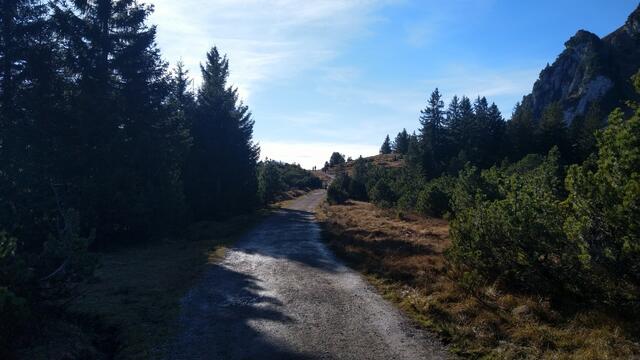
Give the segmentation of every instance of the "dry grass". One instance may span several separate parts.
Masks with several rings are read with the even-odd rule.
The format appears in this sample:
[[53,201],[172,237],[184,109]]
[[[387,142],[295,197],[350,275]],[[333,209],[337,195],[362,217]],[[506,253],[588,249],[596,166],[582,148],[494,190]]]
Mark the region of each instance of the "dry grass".
[[196,280],[204,265],[222,256],[226,246],[230,244],[262,216],[257,215],[237,218],[223,223],[208,222],[196,224],[190,228],[185,239],[173,241],[166,240],[163,243],[122,250],[109,254],[101,254],[100,259],[101,266],[96,273],[96,280],[84,288],[85,294],[72,306],[75,312],[97,317],[108,328],[116,330],[118,347],[115,358],[124,359],[145,359],[161,357],[166,340],[171,336],[174,323],[179,311],[179,301]]
[[353,202],[345,205],[319,207],[318,216],[322,220],[329,246],[352,267],[364,273],[385,297],[393,301],[424,326],[441,335],[455,354],[472,358],[526,359],[622,359],[637,358],[640,353],[639,334],[640,325],[595,311],[583,311],[570,314],[557,311],[544,299],[506,293],[490,286],[473,295],[460,287],[443,254],[450,243],[447,222],[439,219],[428,219],[415,216],[399,216],[396,212],[382,210],[368,203]]

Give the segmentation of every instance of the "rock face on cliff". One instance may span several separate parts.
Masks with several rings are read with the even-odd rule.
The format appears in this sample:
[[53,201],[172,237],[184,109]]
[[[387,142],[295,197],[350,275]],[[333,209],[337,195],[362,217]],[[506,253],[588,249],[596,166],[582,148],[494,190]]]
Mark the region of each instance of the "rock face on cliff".
[[607,112],[620,105],[624,100],[637,99],[630,82],[630,77],[640,69],[640,6],[629,17],[625,25],[603,38],[584,30],[578,31],[565,45],[565,49],[551,66],[547,66],[541,73],[533,88],[532,93],[524,97],[522,104],[532,110],[535,117],[539,118],[546,107],[555,102],[559,102],[564,110],[564,119],[569,124],[578,116],[583,116],[594,102],[598,103],[602,109]]

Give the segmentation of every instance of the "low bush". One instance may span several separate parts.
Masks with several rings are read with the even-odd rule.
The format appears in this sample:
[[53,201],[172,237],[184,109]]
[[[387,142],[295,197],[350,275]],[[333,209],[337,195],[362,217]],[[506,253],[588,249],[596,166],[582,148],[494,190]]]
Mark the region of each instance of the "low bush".
[[348,190],[351,180],[349,176],[345,174],[342,174],[337,176],[334,180],[329,186],[327,190],[327,200],[331,205],[340,204],[344,204],[348,200],[349,196]]
[[392,207],[396,204],[397,197],[389,184],[386,179],[380,179],[370,191],[369,196],[372,202],[381,207],[386,208]]
[[435,217],[441,217],[451,212],[451,207],[450,203],[452,190],[455,183],[450,177],[441,177],[428,182],[420,192],[417,197],[415,208],[417,212],[423,215]]
[[487,193],[478,188],[472,193],[471,205],[465,194],[456,196],[466,203],[453,206],[459,210],[451,224],[452,246],[448,256],[466,272],[476,273],[489,282],[496,281],[519,289],[556,295],[567,292],[573,286],[568,280],[574,275],[576,263],[577,249],[568,242],[562,228],[562,210],[560,204],[560,195],[561,180],[559,176],[558,153],[554,149],[541,165],[527,172],[519,173],[496,168],[483,172],[482,177],[484,182],[490,183],[498,189],[496,194]]
[[574,165],[569,168],[566,184],[569,194],[564,204],[567,210],[567,216],[564,222],[564,229],[568,240],[580,250],[579,257],[583,272],[589,281],[584,284],[583,294],[612,306],[621,306],[640,316],[640,110],[636,108],[634,116],[625,121],[622,111],[615,111],[609,118],[609,126],[597,136],[597,154],[583,165]]

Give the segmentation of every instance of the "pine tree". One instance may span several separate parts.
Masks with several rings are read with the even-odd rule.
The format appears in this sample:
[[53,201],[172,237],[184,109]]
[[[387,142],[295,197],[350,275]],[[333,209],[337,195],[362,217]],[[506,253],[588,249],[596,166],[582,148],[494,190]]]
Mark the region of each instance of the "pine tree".
[[510,159],[513,161],[519,160],[526,155],[534,152],[535,150],[534,136],[535,128],[533,112],[529,106],[518,103],[515,107],[511,118],[506,127],[506,131],[509,144],[509,150],[508,154]]
[[388,134],[387,134],[382,145],[380,149],[380,154],[389,154],[392,152],[390,138]]
[[0,3],[0,113],[0,228],[20,237],[22,247],[38,248],[44,240],[43,232],[49,231],[51,225],[41,220],[54,217],[51,183],[57,180],[66,163],[61,157],[66,147],[60,140],[65,134],[66,122],[64,96],[66,89],[61,69],[59,44],[53,41],[53,24],[47,16],[47,4],[33,0],[6,0]]
[[408,166],[412,172],[417,173],[422,173],[423,161],[423,156],[421,140],[419,136],[414,132],[409,137],[408,148],[406,157],[406,161]]
[[220,54],[215,46],[207,55],[207,63],[201,67],[203,83],[198,93],[196,113],[191,131],[193,142],[188,161],[185,179],[185,191],[189,205],[196,219],[209,219],[249,210],[256,205],[256,166],[260,148],[252,140],[254,122],[248,108],[239,101],[237,90],[227,86],[229,66],[227,57]]
[[432,178],[438,176],[441,169],[442,169],[441,158],[445,134],[443,126],[445,119],[444,105],[440,91],[436,88],[431,95],[427,103],[427,107],[421,111],[420,122],[422,126],[421,132],[422,148],[422,154],[423,162],[422,169],[427,177]]
[[551,103],[544,111],[541,119],[535,133],[536,139],[536,152],[541,154],[549,151],[552,147],[557,146],[562,154],[566,156],[568,153],[568,130],[565,122],[562,108],[559,103]]
[[484,131],[482,135],[480,148],[481,146],[483,157],[481,164],[484,167],[489,167],[501,160],[503,156],[505,147],[504,143],[505,129],[505,122],[499,109],[495,103],[492,103],[489,107],[485,126],[483,127]]
[[69,106],[72,111],[69,115],[73,126],[82,139],[72,149],[75,159],[66,182],[83,185],[66,193],[66,197],[73,198],[85,220],[85,225],[98,228],[98,240],[121,237],[122,233],[143,237],[153,232],[160,231],[180,217],[176,215],[181,207],[181,185],[171,157],[175,127],[166,119],[169,115],[166,106],[172,90],[166,74],[166,66],[155,43],[156,28],[145,23],[153,8],[131,0],[104,0],[99,1],[61,1],[53,3],[53,15],[65,48],[67,69],[75,82],[75,91],[70,92]]
[[469,153],[470,158],[473,163],[478,165],[481,167],[486,167],[487,163],[486,159],[488,156],[486,146],[488,142],[494,141],[494,139],[490,138],[489,123],[490,111],[488,102],[485,97],[478,97],[473,104],[474,118],[472,135],[470,140],[472,149]]
[[473,151],[474,145],[472,141],[475,127],[475,120],[473,111],[473,107],[469,98],[464,95],[461,99],[457,108],[453,104],[453,109],[450,108],[450,113],[451,119],[449,122],[449,129],[452,142],[456,148],[468,151]]
[[346,161],[343,155],[338,152],[333,152],[330,158],[329,162],[329,166],[332,167],[344,164]]
[[400,154],[404,155],[407,154],[409,145],[409,135],[406,130],[407,129],[403,129],[402,131],[398,133],[395,139],[392,147],[394,152]]
[[575,163],[580,163],[596,150],[596,132],[606,126],[606,118],[598,103],[592,103],[584,117],[576,117],[572,122],[570,128],[570,132],[572,151],[572,161]]

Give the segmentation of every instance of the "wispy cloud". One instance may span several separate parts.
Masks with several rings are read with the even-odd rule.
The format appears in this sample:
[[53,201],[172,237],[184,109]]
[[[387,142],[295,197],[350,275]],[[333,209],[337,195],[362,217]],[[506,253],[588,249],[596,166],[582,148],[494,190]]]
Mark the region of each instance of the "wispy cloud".
[[303,2],[296,0],[221,0],[206,2],[195,0],[153,0],[156,9],[151,21],[162,24],[158,31],[159,44],[168,60],[172,62],[182,59],[197,81],[199,74],[198,66],[211,46],[216,45],[231,58],[231,82],[238,86],[243,97],[248,98],[252,92],[259,91],[265,81],[272,83],[290,78],[306,70],[311,69],[335,57],[347,41],[366,32],[367,24],[376,21],[375,10],[393,0],[307,0]]

